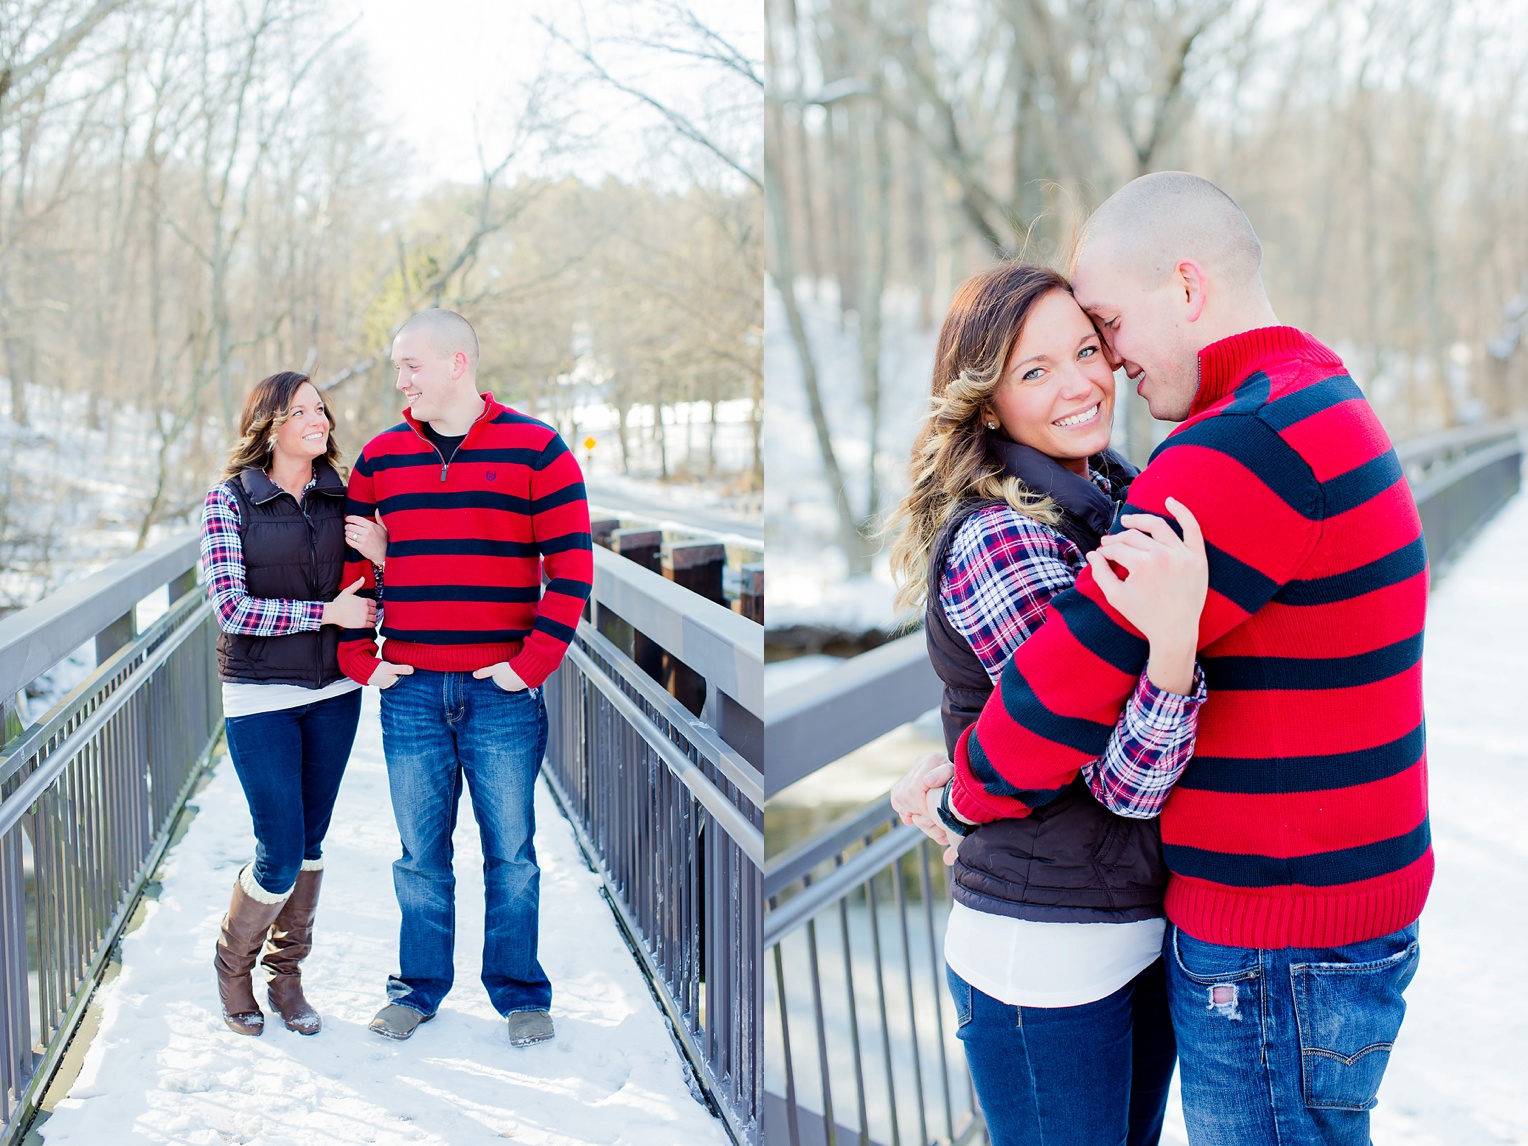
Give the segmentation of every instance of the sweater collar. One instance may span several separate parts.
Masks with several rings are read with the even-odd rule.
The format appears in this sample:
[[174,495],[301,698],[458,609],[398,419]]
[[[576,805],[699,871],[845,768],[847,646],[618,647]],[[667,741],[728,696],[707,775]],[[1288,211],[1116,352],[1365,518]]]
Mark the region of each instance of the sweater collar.
[[1285,326],[1272,326],[1245,331],[1210,344],[1200,351],[1198,357],[1199,381],[1189,416],[1197,415],[1238,389],[1248,378],[1273,361],[1295,357],[1317,364],[1340,367],[1342,361],[1334,352],[1297,328]]
[[[252,504],[263,505],[289,492],[274,482],[265,470],[249,467],[240,472],[240,480]],[[307,488],[307,492],[333,496],[345,496],[347,487],[325,457],[314,459],[314,480]]]
[[1112,523],[1115,506],[1109,495],[1090,479],[1077,474],[1047,455],[1029,446],[1014,442],[997,432],[989,432],[989,446],[1002,463],[1005,474],[1018,478],[1030,490],[1048,495],[1065,511],[1075,515],[1099,534],[1107,532]]
[[[479,396],[483,399],[484,404],[483,409],[468,429],[467,433],[470,434],[474,428],[485,421],[490,420],[508,409],[495,400],[491,392],[481,392]],[[404,408],[403,413],[406,422],[419,434],[423,436],[424,423],[415,418],[410,409]]]

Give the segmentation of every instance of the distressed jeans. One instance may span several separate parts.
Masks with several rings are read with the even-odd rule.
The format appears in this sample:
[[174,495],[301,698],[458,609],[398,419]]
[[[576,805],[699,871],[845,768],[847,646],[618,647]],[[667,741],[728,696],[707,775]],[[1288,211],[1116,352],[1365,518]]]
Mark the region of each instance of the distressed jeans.
[[539,687],[512,693],[468,673],[417,670],[381,692],[381,722],[393,809],[403,854],[393,865],[393,880],[401,915],[398,974],[388,979],[389,1000],[432,1016],[454,981],[455,889],[452,838],[465,779],[482,845],[486,916],[481,979],[498,1013],[550,1009],[551,986],[537,958],[539,911],[539,874],[534,847],[533,789],[547,743],[547,715]]
[[1173,1033],[1167,1009],[1162,960],[1157,960],[1129,983],[1099,1001],[1075,1006],[1047,1008],[1008,1005],[971,986],[946,965],[946,975],[970,1072],[985,1119],[990,1146],[1156,1146],[1160,1138],[1174,1062]]
[[1370,1146],[1369,1119],[1405,1009],[1402,993],[1414,975],[1420,958],[1416,924],[1382,937],[1331,948],[1248,949],[1198,941],[1170,923],[1164,941],[1172,1018],[1178,1041],[1183,1108],[1191,1146]]

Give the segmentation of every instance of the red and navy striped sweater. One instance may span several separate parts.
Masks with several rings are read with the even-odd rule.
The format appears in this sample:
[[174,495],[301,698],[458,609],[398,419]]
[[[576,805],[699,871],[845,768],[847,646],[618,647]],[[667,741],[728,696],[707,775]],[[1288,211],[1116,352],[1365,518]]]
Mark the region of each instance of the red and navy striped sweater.
[[[1162,811],[1161,830],[1170,879],[1165,905],[1169,918],[1197,939],[1225,945],[1262,948],[1331,946],[1388,934],[1418,918],[1434,871],[1427,812],[1421,661],[1428,572],[1418,512],[1388,437],[1334,352],[1292,327],[1252,330],[1210,345],[1199,354],[1200,382],[1190,417],[1161,445],[1130,491],[1130,509],[1168,516],[1163,499],[1175,495],[1195,513],[1205,534],[1211,581],[1198,639],[1210,697],[1200,712],[1195,754]],[[1147,658],[1147,643],[1106,602],[1087,568],[1074,589],[1054,597],[1044,624],[1015,653],[979,720],[958,744],[953,802],[966,817],[980,821],[1025,814],[1063,790],[1081,765],[1100,754]]]
[[[485,407],[447,465],[412,417],[374,437],[364,448],[350,478],[346,513],[369,517],[379,509],[389,533],[384,589],[383,656],[388,661],[436,671],[470,671],[505,660],[528,686],[539,686],[562,661],[592,585],[592,551],[588,508],[580,467],[553,428],[484,396]],[[351,678],[366,683],[378,663],[372,631],[346,630],[339,646],[340,665]],[[349,585],[360,575],[373,586],[371,565],[351,552],[342,582]],[[542,588],[542,565],[549,581]]]

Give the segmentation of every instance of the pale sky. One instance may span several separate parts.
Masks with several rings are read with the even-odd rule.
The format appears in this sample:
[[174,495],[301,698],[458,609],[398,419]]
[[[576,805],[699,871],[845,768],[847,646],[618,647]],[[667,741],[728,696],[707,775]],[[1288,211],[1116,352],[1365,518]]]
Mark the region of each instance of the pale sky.
[[[578,40],[579,4],[565,0],[347,0],[335,8],[342,20],[358,14],[356,33],[370,49],[382,117],[395,123],[418,158],[408,177],[412,189],[419,190],[445,179],[475,182],[480,171],[474,133],[475,121],[489,150],[507,141],[517,92],[536,75],[546,60],[567,61],[568,70],[583,66],[536,24],[536,16],[555,23]],[[608,173],[630,178],[640,175],[649,152],[641,130],[655,122],[652,113],[635,109],[630,98],[593,82],[580,89],[573,101],[585,115],[581,125],[588,131],[596,122],[607,123],[599,147],[563,161],[566,167],[589,179]],[[621,62],[622,73],[676,105],[695,107],[698,93],[687,89],[683,63],[661,52],[612,52],[608,59]],[[692,0],[688,7],[756,59],[762,56],[763,4]],[[584,0],[583,13],[596,37],[612,28],[616,18],[633,10],[617,0]]]

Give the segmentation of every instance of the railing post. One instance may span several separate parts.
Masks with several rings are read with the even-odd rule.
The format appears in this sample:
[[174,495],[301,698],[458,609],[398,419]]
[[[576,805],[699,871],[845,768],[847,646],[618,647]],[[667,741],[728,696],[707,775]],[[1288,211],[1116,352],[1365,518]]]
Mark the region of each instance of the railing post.
[[715,542],[675,542],[663,555],[663,575],[668,579],[718,604],[727,605],[723,588],[723,570],[725,563],[725,546]]
[[607,549],[613,549],[613,534],[622,527],[619,519],[599,519],[591,521],[591,532],[593,543]]
[[[652,572],[662,574],[661,549],[662,535],[660,531],[648,529],[621,529],[612,533],[612,545],[615,552]],[[623,632],[622,637],[629,640],[628,648],[633,661],[651,678],[661,682],[665,679],[663,649],[633,626],[629,626],[629,637]]]
[[[593,544],[608,550],[613,549],[613,533],[620,528],[620,520],[607,518],[591,520],[591,535]],[[584,619],[606,631],[600,618],[595,615],[595,604],[592,595],[583,608]]]
[[764,563],[749,563],[741,566],[741,591],[739,599],[739,612],[744,616],[762,625],[764,621]]
[[198,567],[194,565],[168,583],[168,595],[169,603],[173,603],[188,593],[196,589],[198,584]]
[[24,725],[20,699],[21,693],[17,693],[0,697],[0,748],[20,733]]
[[137,635],[136,628],[136,606],[117,618],[95,636],[95,652],[97,664],[103,663],[111,656],[134,640]]
[[[723,586],[723,569],[725,562],[725,546],[714,542],[687,542],[671,544],[663,556],[663,576],[704,598],[724,606],[726,602]],[[665,653],[663,682],[671,694],[693,714],[699,715],[706,705],[707,684],[702,676],[670,654]]]
[[662,531],[651,529],[616,529],[612,535],[612,547],[618,554],[656,573],[662,573],[661,556]]

